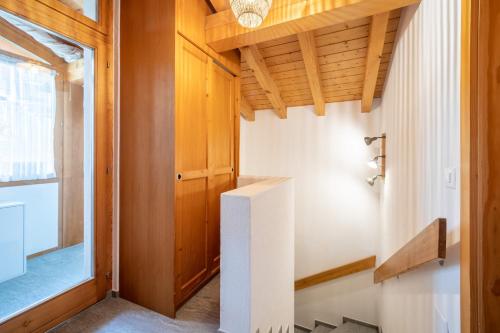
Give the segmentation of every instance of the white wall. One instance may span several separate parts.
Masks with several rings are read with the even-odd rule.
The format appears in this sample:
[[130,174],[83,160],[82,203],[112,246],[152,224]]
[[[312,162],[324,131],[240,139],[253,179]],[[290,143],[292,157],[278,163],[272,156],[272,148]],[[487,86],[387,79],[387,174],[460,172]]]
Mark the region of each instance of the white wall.
[[[295,279],[300,278],[376,254],[378,243],[379,211],[379,200],[377,189],[369,186],[364,179],[375,172],[367,167],[366,162],[377,153],[374,147],[366,147],[363,136],[378,134],[377,112],[361,115],[359,102],[327,104],[326,117],[315,116],[312,107],[288,108],[288,119],[282,121],[270,111],[257,111],[255,122],[241,121],[241,174],[265,176],[285,176],[295,178],[296,194]],[[296,293],[296,323],[312,328],[314,318],[338,324],[342,315],[377,324],[376,297],[377,288],[373,285],[371,273],[362,273],[353,276],[307,289]]]
[[[454,168],[459,176],[459,146],[460,0],[423,0],[419,7],[413,7],[403,13],[394,55],[381,106],[382,121],[381,127],[387,134],[387,174],[381,197],[382,222],[380,240],[382,261],[386,259],[437,217],[448,218],[449,242],[457,242],[459,226],[459,184],[454,188],[447,187],[445,181],[445,170]],[[421,269],[386,282],[382,285],[379,312],[384,333],[445,332],[447,324],[451,333],[460,331],[459,274],[458,246],[454,245],[448,252],[449,258],[444,268],[432,263]]]
[[221,302],[220,331],[230,333],[277,332],[293,332],[294,317],[294,180],[287,178],[271,178],[221,194]]
[[58,198],[58,183],[51,183],[49,184],[43,184],[24,186],[4,187],[0,187],[0,201],[13,201],[25,203],[25,254],[29,255],[53,248],[58,246],[58,209],[59,205]]

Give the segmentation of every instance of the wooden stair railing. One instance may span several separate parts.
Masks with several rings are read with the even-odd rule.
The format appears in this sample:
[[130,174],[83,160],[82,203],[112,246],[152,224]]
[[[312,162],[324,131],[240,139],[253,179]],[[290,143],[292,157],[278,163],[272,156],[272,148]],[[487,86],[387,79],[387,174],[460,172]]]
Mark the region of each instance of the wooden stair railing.
[[445,218],[438,218],[415,237],[411,240],[385,262],[374,271],[374,283],[379,283],[390,278],[400,275],[411,270],[415,269],[424,264],[433,261],[446,259],[446,253],[447,223]]
[[335,279],[373,268],[375,267],[376,261],[376,256],[373,256],[366,258],[341,266],[304,278],[295,281],[295,291],[303,289],[322,283]]

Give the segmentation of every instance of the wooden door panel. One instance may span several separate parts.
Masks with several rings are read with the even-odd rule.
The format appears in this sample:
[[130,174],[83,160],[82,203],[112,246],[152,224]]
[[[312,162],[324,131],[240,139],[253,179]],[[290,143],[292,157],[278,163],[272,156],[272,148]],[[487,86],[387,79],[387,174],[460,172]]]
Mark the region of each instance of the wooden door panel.
[[178,74],[177,86],[178,85],[176,121],[176,159],[178,172],[184,172],[192,170],[200,170],[207,169],[207,68],[208,56],[183,38],[179,38],[180,42]]
[[235,78],[218,65],[212,62],[209,66],[209,153],[209,202],[208,206],[209,222],[209,265],[211,274],[218,272],[220,264],[220,193],[233,189],[234,161],[234,119],[235,97]]
[[220,198],[221,194],[234,188],[233,183],[233,177],[232,173],[228,173],[215,176],[211,179],[211,184],[209,208],[209,264],[211,273],[214,273],[218,271],[220,264]]
[[184,38],[178,35],[178,64],[176,68],[177,93],[176,106],[176,162],[177,181],[176,186],[176,258],[175,262],[176,276],[176,294],[175,301],[177,307],[207,278],[208,266],[208,229],[207,217],[208,191],[208,117],[207,92],[208,56]]
[[208,259],[207,254],[207,227],[206,208],[208,196],[207,182],[206,178],[197,178],[199,179],[186,180],[182,181],[181,197],[177,206],[178,220],[177,219],[178,232],[177,236],[178,242],[177,251],[179,255],[180,273],[180,284],[181,294],[190,289],[200,280],[206,275]]
[[210,88],[211,93],[210,100],[210,115],[212,127],[211,137],[209,143],[211,150],[210,163],[216,173],[218,169],[224,168],[233,167],[234,117],[234,77],[216,64],[212,64]]

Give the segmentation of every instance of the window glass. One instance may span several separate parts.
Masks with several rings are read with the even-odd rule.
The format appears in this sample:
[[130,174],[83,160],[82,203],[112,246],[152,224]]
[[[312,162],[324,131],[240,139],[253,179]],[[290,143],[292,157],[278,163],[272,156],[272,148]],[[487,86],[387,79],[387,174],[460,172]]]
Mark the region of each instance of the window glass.
[[98,0],[58,0],[73,9],[94,20],[97,21],[98,17]]
[[6,29],[0,29],[0,323],[9,319],[94,277],[94,54],[94,50],[62,37],[0,10],[0,24]]
[[4,182],[26,180],[48,179],[56,177],[54,154],[54,131],[56,111],[56,93],[55,80],[56,72],[46,67],[25,62],[16,58],[0,55],[0,110],[0,152],[0,181]]

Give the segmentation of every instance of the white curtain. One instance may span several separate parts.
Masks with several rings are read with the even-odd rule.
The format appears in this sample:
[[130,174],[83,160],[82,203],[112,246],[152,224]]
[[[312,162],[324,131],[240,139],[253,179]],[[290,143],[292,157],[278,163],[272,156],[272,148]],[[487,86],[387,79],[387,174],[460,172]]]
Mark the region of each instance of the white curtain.
[[44,67],[17,61],[8,57],[0,56],[0,182],[27,180],[46,179],[55,177],[54,150],[54,133],[56,106],[55,72]]

